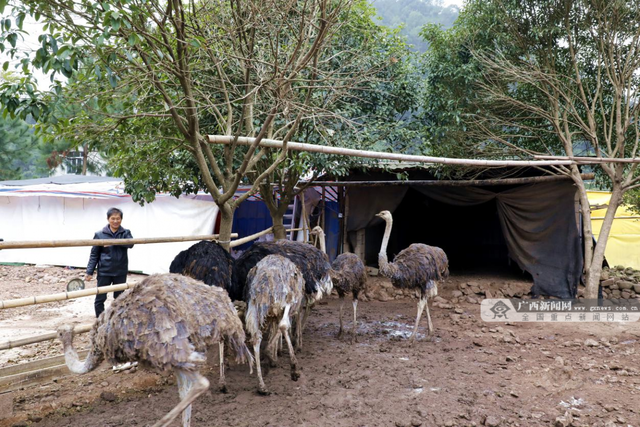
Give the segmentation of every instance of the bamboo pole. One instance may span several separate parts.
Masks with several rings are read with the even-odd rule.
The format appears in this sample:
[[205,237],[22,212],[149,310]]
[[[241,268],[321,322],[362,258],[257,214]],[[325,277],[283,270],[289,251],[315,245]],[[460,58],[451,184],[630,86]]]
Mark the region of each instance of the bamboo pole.
[[[575,161],[569,159],[559,160],[534,160],[530,161],[526,160],[495,160],[461,159],[426,156],[389,153],[333,147],[305,143],[287,142],[287,150],[314,152],[318,153],[391,160],[425,163],[477,166],[538,166],[561,165],[570,165],[575,164]],[[255,138],[243,137],[238,137],[222,135],[208,135],[209,142],[217,144],[228,144],[251,145],[255,142]],[[267,139],[261,139],[259,145],[263,147],[278,148],[282,148],[283,144],[282,141]]]
[[[614,219],[640,219],[640,216],[624,216],[618,217],[620,216],[615,216]],[[606,218],[604,217],[591,217],[591,220],[603,220]]]
[[69,292],[63,292],[55,294],[42,295],[16,299],[0,301],[0,309],[14,308],[45,303],[60,301],[106,293],[126,290],[134,286],[137,283],[127,283],[108,286],[99,287]]
[[577,162],[575,163],[584,164],[611,163],[640,163],[640,158],[618,158],[596,157],[563,156],[537,155],[532,157],[543,160],[547,159],[570,160]]
[[[0,343],[0,350],[5,350],[22,346],[41,342],[56,339],[57,337],[57,332],[50,333],[16,340],[11,340]],[[93,326],[93,324],[87,324],[74,327],[74,333],[79,334],[89,332]]]
[[259,238],[260,236],[268,234],[272,232],[272,227],[269,227],[269,228],[259,232],[252,235],[247,236],[243,238],[235,240],[230,243],[230,247],[234,247],[239,246],[252,240]]
[[[329,186],[356,187],[361,186],[363,187],[390,186],[402,186],[406,185],[425,186],[484,186],[507,185],[536,183],[562,181],[571,180],[571,177],[563,175],[554,175],[552,176],[544,176],[513,178],[477,180],[453,180],[449,181],[437,180],[424,180],[366,181],[316,181],[311,185],[324,187]],[[581,173],[582,179],[586,180],[595,179],[595,173]]]
[[[138,238],[126,239],[89,239],[67,240],[35,241],[24,241],[0,242],[0,250],[5,249],[34,248],[78,247],[81,246],[105,246],[120,245],[143,244],[196,241],[205,240],[217,240],[219,236],[217,233],[213,235],[183,236],[169,237]],[[231,238],[238,238],[238,233],[232,233]]]

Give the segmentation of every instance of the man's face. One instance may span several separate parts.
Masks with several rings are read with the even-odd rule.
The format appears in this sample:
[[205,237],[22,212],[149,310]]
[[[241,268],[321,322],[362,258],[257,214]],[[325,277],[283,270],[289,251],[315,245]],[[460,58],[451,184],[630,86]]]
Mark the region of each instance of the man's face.
[[111,229],[115,230],[119,229],[122,219],[120,215],[121,214],[116,213],[111,215],[108,219],[109,224]]

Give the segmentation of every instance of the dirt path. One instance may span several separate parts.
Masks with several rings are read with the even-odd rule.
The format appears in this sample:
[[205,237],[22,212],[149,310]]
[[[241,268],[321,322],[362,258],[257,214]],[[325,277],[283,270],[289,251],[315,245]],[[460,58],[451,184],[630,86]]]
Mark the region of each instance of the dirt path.
[[[360,340],[354,345],[335,338],[339,302],[335,296],[315,308],[305,334],[304,348],[298,359],[304,371],[298,383],[290,380],[286,352],[264,380],[273,394],[265,397],[256,394],[257,379],[245,366],[232,366],[227,372],[228,394],[221,394],[214,388],[218,378],[215,355],[207,375],[214,387],[195,402],[192,426],[547,426],[640,426],[640,369],[637,362],[640,337],[640,323],[569,323],[485,323],[479,319],[479,305],[466,302],[451,304],[451,310],[433,306],[431,313],[436,329],[436,338],[432,341],[423,337],[411,347],[404,337],[411,331],[415,316],[416,302],[410,298],[365,302],[359,305]],[[14,417],[0,421],[0,426],[151,426],[179,401],[174,379],[143,371],[114,373],[105,365],[98,370],[83,376],[68,376],[12,393]],[[440,294],[449,300],[459,284],[472,280],[493,283],[501,279],[454,276]],[[423,335],[427,324],[423,321],[420,331]],[[53,342],[50,347],[59,349],[59,344]]]

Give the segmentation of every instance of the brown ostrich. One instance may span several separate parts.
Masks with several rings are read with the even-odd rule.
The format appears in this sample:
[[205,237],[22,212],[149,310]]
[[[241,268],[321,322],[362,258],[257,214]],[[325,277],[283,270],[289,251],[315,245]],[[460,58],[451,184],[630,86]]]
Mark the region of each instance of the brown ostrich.
[[[330,276],[334,287],[337,291],[340,299],[340,310],[339,314],[340,328],[337,337],[341,337],[343,333],[343,309],[345,301],[345,295],[351,291],[353,298],[352,302],[353,308],[353,326],[351,339],[351,343],[357,340],[357,314],[358,296],[360,292],[364,292],[367,281],[367,275],[365,266],[358,256],[352,253],[343,253],[336,258],[332,264],[330,272]],[[318,236],[321,249],[326,255],[325,233],[321,227],[317,226],[312,229],[311,234]]]
[[105,357],[112,364],[135,361],[141,366],[162,372],[173,371],[176,375],[181,401],[153,427],[167,426],[182,412],[183,427],[190,426],[191,403],[209,387],[209,381],[198,372],[205,361],[206,348],[217,343],[220,347],[220,389],[226,391],[223,356],[225,340],[235,353],[237,362],[252,362],[252,356],[245,344],[245,335],[242,324],[226,291],[217,287],[211,287],[191,278],[175,274],[163,274],[148,277],[120,297],[98,318],[91,331],[91,345],[89,353],[84,362],[80,361],[73,347],[73,328],[68,325],[58,328],[58,337],[63,343],[66,363],[71,372],[81,374],[86,373],[96,368]]
[[393,286],[399,288],[418,288],[422,292],[417,308],[417,316],[413,332],[410,337],[411,342],[415,339],[422,312],[425,308],[428,322],[428,336],[434,332],[428,306],[428,299],[437,296],[437,285],[435,281],[445,279],[449,274],[447,256],[441,248],[418,243],[414,243],[397,254],[392,264],[388,262],[386,251],[391,232],[393,219],[391,213],[385,210],[375,215],[385,220],[386,226],[379,255],[379,268],[382,275],[391,279]]
[[262,331],[270,331],[269,340],[265,354],[273,364],[277,355],[277,349],[281,336],[285,339],[288,347],[291,365],[291,379],[297,381],[300,376],[297,361],[290,334],[292,317],[296,319],[299,331],[301,318],[300,311],[303,305],[304,293],[304,281],[302,273],[292,261],[280,255],[268,255],[259,261],[248,273],[245,291],[245,298],[247,305],[245,316],[245,327],[254,349],[259,384],[258,389],[259,394],[269,394],[262,377],[260,361],[260,347],[263,335]]

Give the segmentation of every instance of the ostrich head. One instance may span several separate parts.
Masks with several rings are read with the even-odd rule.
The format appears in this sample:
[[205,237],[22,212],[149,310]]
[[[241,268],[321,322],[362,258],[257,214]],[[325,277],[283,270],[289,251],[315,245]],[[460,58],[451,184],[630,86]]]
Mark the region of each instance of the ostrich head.
[[376,216],[381,218],[387,222],[391,222],[392,221],[392,217],[391,213],[387,210],[384,210],[374,216]]
[[65,348],[71,344],[73,340],[74,334],[74,329],[72,325],[64,325],[57,328],[57,335],[58,339],[62,342]]
[[321,235],[325,232],[323,230],[320,226],[315,226],[310,232],[311,235],[317,235],[315,236]]

